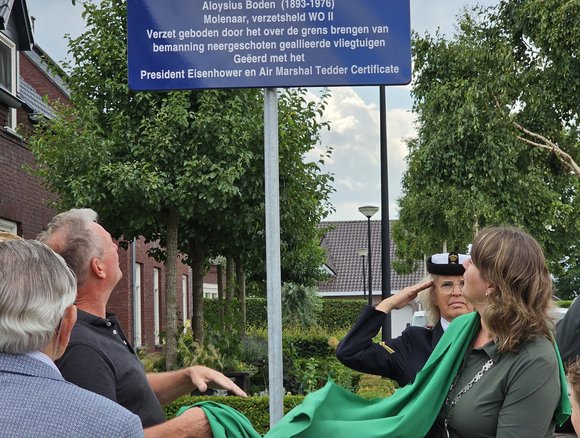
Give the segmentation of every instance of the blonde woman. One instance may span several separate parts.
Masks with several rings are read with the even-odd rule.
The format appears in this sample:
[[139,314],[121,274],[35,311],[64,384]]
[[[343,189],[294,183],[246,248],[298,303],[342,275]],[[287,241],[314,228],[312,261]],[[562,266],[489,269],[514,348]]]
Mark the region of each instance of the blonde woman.
[[[352,328],[337,347],[336,356],[345,365],[357,371],[384,376],[397,381],[400,387],[412,382],[427,360],[452,320],[457,317],[473,310],[462,295],[464,268],[462,264],[469,256],[452,252],[431,255],[427,261],[427,269],[429,276],[425,281],[405,288],[399,293],[386,298],[375,307],[367,305]],[[387,314],[396,309],[401,309],[416,298],[419,294],[426,309],[426,314],[430,327],[407,327],[400,336],[380,343],[373,343],[373,339],[378,333]]]

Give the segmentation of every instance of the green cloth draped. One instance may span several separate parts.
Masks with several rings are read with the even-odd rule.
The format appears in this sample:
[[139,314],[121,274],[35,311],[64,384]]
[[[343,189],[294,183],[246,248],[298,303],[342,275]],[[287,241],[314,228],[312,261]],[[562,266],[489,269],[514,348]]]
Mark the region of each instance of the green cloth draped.
[[421,371],[417,375],[413,383],[397,390],[394,394],[386,398],[367,400],[353,394],[330,382],[322,389],[308,395],[301,404],[288,413],[266,436],[267,438],[312,437],[328,436],[333,438],[344,437],[422,437],[426,435],[438,416],[453,380],[458,371],[465,353],[472,339],[479,328],[479,318],[475,312],[455,319],[446,331]]
[[186,410],[192,407],[200,407],[207,416],[214,438],[261,438],[261,436],[253,427],[248,419],[241,413],[235,409],[223,404],[208,401],[204,401],[180,408],[176,414],[176,417],[180,415]]
[[[474,312],[456,318],[446,331],[423,368],[417,375],[413,384],[408,385],[398,390],[390,397],[370,400],[359,397],[329,381],[323,388],[308,395],[301,404],[293,409],[266,434],[264,438],[317,438],[325,436],[336,438],[353,436],[367,438],[381,437],[404,438],[425,436],[435,421],[442,407],[449,388],[461,364],[467,349],[480,327],[478,314]],[[557,423],[561,424],[569,417],[571,410],[568,398],[564,370],[559,354],[555,348],[560,370],[561,396],[559,405],[554,415]],[[255,436],[251,435],[216,433],[210,418],[215,438],[223,438],[233,436]]]

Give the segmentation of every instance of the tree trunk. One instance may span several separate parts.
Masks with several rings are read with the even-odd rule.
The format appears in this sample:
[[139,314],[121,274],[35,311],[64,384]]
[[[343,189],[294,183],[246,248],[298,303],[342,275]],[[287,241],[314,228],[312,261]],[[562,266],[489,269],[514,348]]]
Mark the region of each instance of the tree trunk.
[[477,215],[474,215],[473,231],[473,235],[476,236],[479,232],[479,225],[477,217]]
[[224,319],[224,298],[225,294],[224,287],[224,276],[223,267],[220,262],[216,265],[217,277],[218,304],[218,324],[220,332],[224,333],[225,328]]
[[166,361],[166,370],[172,370],[176,364],[177,352],[177,311],[176,292],[178,247],[178,235],[179,215],[177,210],[171,209],[167,215],[167,238],[166,247],[165,276],[165,287],[166,319],[165,329],[166,337],[165,355]]
[[226,316],[229,320],[232,315],[232,304],[234,296],[235,290],[235,265],[233,257],[228,256],[226,260]]
[[246,334],[245,330],[246,324],[246,291],[245,276],[242,264],[238,258],[236,261],[236,294],[239,302],[240,318],[239,322],[240,324],[240,334],[241,338],[244,338]]
[[199,343],[203,343],[204,333],[203,323],[204,319],[203,308],[203,293],[204,263],[205,251],[200,245],[194,241],[190,243],[190,252],[193,282],[193,292],[192,290],[193,300],[192,331],[194,340]]

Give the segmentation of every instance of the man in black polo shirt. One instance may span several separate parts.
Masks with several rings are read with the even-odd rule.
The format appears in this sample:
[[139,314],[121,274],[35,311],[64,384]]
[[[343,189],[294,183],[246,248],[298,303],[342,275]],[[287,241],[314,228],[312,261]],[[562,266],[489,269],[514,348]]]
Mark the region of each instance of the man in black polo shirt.
[[127,340],[115,315],[106,312],[106,305],[115,286],[122,277],[116,245],[107,231],[96,222],[98,215],[91,209],[73,209],[56,216],[38,238],[65,259],[77,277],[78,288],[76,304],[78,309],[78,317],[66,352],[56,363],[65,379],[84,388],[102,395],[120,404],[140,417],[147,437],[161,436],[168,437],[211,437],[211,430],[205,414],[198,408],[190,409],[179,417],[166,422],[162,405],[194,390],[206,391],[208,384],[226,389],[237,395],[246,396],[244,392],[223,374],[202,366],[195,366],[172,372],[146,374],[134,350]]

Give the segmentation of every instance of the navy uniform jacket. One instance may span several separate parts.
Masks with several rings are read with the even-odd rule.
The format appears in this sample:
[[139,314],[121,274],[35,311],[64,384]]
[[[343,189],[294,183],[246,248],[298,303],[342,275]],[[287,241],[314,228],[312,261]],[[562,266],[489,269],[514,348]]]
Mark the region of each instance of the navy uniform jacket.
[[413,381],[418,371],[422,369],[431,353],[443,334],[443,329],[439,321],[432,329],[411,326],[406,328],[400,336],[382,343],[373,343],[372,338],[377,335],[386,316],[385,312],[377,311],[373,306],[367,305],[352,328],[339,344],[336,351],[337,358],[346,366],[360,372],[384,376],[394,380],[402,387]]
[[563,363],[573,360],[580,356],[580,300],[576,298],[562,319],[558,323],[556,327],[556,339],[558,347]]
[[[580,299],[576,298],[563,318],[556,324],[556,341],[562,360],[564,364],[574,360],[580,356]],[[570,418],[561,426],[556,426],[556,432],[574,432]]]

